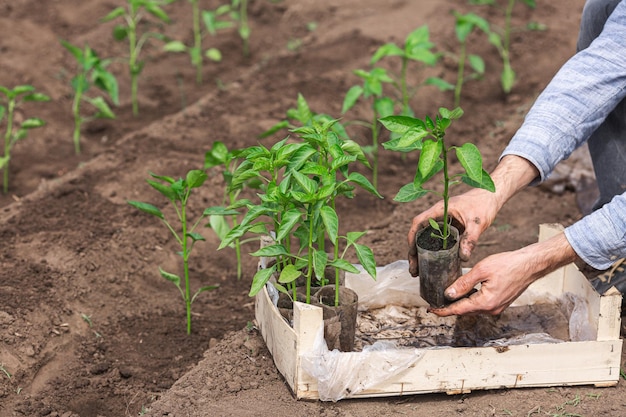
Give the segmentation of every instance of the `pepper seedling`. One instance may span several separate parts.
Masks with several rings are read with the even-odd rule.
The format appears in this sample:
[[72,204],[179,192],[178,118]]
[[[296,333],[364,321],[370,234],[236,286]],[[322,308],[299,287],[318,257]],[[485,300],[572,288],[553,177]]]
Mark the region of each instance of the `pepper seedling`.
[[[73,138],[75,153],[80,154],[81,125],[97,118],[103,118],[114,119],[115,115],[105,100],[102,96],[96,96],[90,97],[86,95],[94,85],[106,93],[115,105],[119,104],[118,84],[115,76],[106,69],[111,60],[101,60],[93,49],[86,44],[82,50],[66,41],[61,40],[61,44],[73,55],[77,63],[78,71],[77,75],[73,77],[70,83],[74,93],[74,97],[72,107],[72,111],[74,118],[74,127]],[[84,101],[95,108],[96,112],[88,116],[84,116],[80,109]]]
[[[381,123],[390,131],[398,134],[399,138],[383,143],[386,149],[404,152],[419,150],[420,154],[413,182],[402,187],[393,200],[401,202],[411,202],[429,193],[433,193],[440,196],[443,201],[443,215],[441,228],[437,222],[431,219],[430,224],[435,230],[435,235],[442,240],[442,248],[446,250],[449,236],[449,227],[448,206],[450,195],[449,188],[462,182],[472,187],[485,189],[495,193],[495,186],[489,174],[482,167],[482,157],[477,147],[471,143],[466,143],[461,146],[446,145],[445,139],[446,131],[454,120],[459,119],[463,114],[463,110],[458,107],[451,111],[445,108],[440,108],[439,113],[434,120],[427,115],[423,120],[407,116],[391,116],[381,119]],[[427,189],[422,186],[439,172],[443,172],[443,192],[432,189]],[[450,160],[450,153],[453,149],[464,171],[452,175],[449,170]]]
[[[232,23],[219,18],[229,13],[230,5],[222,5],[214,10],[200,10],[199,4],[199,0],[188,0],[192,5],[193,41],[193,46],[188,46],[178,40],[174,40],[167,42],[164,46],[164,50],[171,52],[187,52],[190,56],[192,65],[196,67],[196,81],[199,85],[202,81],[202,72],[204,57],[214,62],[218,62],[222,60],[222,55],[219,49],[211,47],[203,51],[203,39],[207,34],[214,35],[221,29],[232,27]],[[205,31],[202,30],[201,21],[204,25]]]
[[6,125],[4,137],[4,151],[2,156],[0,156],[0,167],[3,171],[3,192],[8,194],[9,178],[9,163],[13,146],[19,141],[26,138],[28,130],[44,126],[45,122],[41,119],[36,117],[28,118],[24,120],[16,127],[14,117],[16,108],[19,108],[21,103],[31,101],[42,102],[50,100],[49,96],[44,94],[35,92],[35,88],[30,85],[20,85],[10,89],[0,85],[0,92],[5,96],[0,103],[0,123],[6,115]]
[[206,209],[196,221],[190,224],[187,211],[189,199],[193,190],[203,185],[207,178],[207,174],[201,170],[190,170],[184,179],[177,179],[167,176],[162,176],[150,173],[151,177],[157,180],[147,180],[148,184],[168,199],[174,208],[180,228],[176,229],[161,210],[153,204],[136,201],[127,201],[130,205],[161,220],[172,234],[181,249],[178,253],[183,259],[184,289],[181,285],[181,277],[176,274],[168,272],[159,267],[159,271],[161,276],[175,285],[178,289],[185,303],[186,311],[187,334],[191,334],[191,307],[196,298],[200,293],[216,289],[219,285],[202,286],[192,296],[189,281],[189,258],[196,242],[205,241],[205,237],[194,231],[200,222],[212,213],[210,209]]
[[161,6],[169,4],[176,0],[127,0],[126,8],[121,6],[114,9],[100,20],[103,22],[108,22],[119,18],[123,19],[124,23],[116,25],[113,30],[113,38],[118,41],[128,40],[129,50],[129,55],[127,60],[131,81],[131,96],[133,115],[137,116],[139,111],[138,100],[138,78],[144,67],[145,62],[139,59],[140,54],[144,45],[148,39],[153,38],[163,40],[164,36],[161,33],[151,32],[138,33],[139,24],[147,14],[151,15],[164,23],[170,23],[170,18]]

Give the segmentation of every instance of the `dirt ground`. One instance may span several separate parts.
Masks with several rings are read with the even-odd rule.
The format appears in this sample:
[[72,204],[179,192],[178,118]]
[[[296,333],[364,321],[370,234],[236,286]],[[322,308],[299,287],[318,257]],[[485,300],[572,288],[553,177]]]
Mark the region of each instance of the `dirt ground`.
[[[206,39],[223,52],[221,63],[205,63],[203,84],[197,85],[187,56],[162,52],[159,42],[148,43],[141,54],[146,62],[139,84],[139,117],[132,116],[127,71],[120,61],[108,67],[119,78],[121,102],[115,120],[96,120],[83,127],[82,154],[73,154],[70,77],[75,70],[72,57],[59,45],[60,38],[80,46],[88,43],[102,58],[126,56],[126,44],[112,41],[112,24],[98,21],[122,0],[0,0],[0,53],[0,86],[29,84],[52,98],[51,102],[25,104],[15,117],[41,117],[48,125],[32,131],[12,152],[9,193],[0,197],[0,416],[103,417],[138,416],[357,416],[428,415],[435,416],[624,415],[626,408],[625,381],[612,388],[572,387],[484,391],[461,395],[423,395],[331,403],[296,401],[277,370],[254,324],[254,300],[247,296],[257,261],[244,256],[244,276],[237,280],[234,254],[228,250],[215,252],[219,242],[210,229],[200,230],[207,240],[198,244],[192,257],[192,286],[219,284],[219,289],[201,294],[193,305],[193,333],[185,334],[184,307],[176,288],[159,276],[157,266],[174,271],[181,267],[173,238],[158,220],[129,207],[127,200],[149,201],[166,208],[166,201],[144,182],[150,172],[177,177],[203,165],[204,154],[216,140],[233,149],[256,144],[259,134],[281,119],[302,92],[314,111],[338,117],[347,88],[359,82],[352,70],[368,67],[371,54],[386,41],[399,43],[415,28],[427,23],[438,50],[455,50],[453,10],[476,12],[502,26],[502,11],[469,5],[461,0],[250,1],[251,55],[245,59],[235,30],[226,30]],[[521,27],[532,20],[546,25],[546,31],[516,31],[512,38],[512,62],[519,78],[510,95],[504,95],[499,85],[500,62],[496,50],[478,36],[472,37],[472,52],[484,57],[488,68],[484,79],[465,84],[462,105],[466,113],[451,134],[461,142],[474,141],[483,152],[487,169],[491,169],[538,93],[573,52],[583,0],[539,2],[536,11],[516,2],[514,24]],[[416,159],[382,151],[379,187],[383,201],[362,194],[338,207],[345,230],[370,230],[364,242],[373,248],[379,266],[405,257],[405,236],[411,217],[434,201],[430,197],[405,205],[391,201],[398,188],[411,180]],[[507,205],[484,236],[469,266],[492,252],[515,249],[536,241],[539,223],[570,224],[581,217],[571,167],[550,188],[538,187],[523,191]],[[155,28],[174,38],[191,42],[191,3],[180,0],[166,8],[173,23]],[[195,194],[190,213],[196,216],[206,207],[221,203],[223,186],[220,174],[211,170],[208,182]],[[452,95],[426,86],[412,103],[417,115],[431,114],[440,106],[452,107]],[[449,59],[432,71],[444,78],[454,80],[455,68]],[[353,129],[352,136],[364,146],[370,142],[366,130]],[[365,104],[354,110],[353,116],[367,117],[369,109]],[[199,0],[203,9],[216,8],[217,2]],[[278,136],[262,140],[270,145]],[[256,250],[249,244],[243,252]]]

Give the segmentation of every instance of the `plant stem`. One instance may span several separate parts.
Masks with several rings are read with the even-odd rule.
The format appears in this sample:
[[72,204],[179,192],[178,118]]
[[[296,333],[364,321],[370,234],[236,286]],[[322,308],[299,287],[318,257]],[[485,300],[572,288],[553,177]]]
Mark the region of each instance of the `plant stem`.
[[249,54],[249,29],[247,15],[247,0],[241,0],[240,5],[240,27],[239,31],[242,38],[243,44],[243,55],[248,58]]
[[[73,110],[75,124],[74,127],[73,138],[75,153],[78,155],[81,151],[80,146],[81,126],[83,120],[80,115],[80,102],[82,98],[82,88],[78,88],[76,91],[72,107],[72,112]],[[79,76],[81,77],[78,85],[82,86],[84,82],[84,73]]]
[[[339,298],[340,292],[339,294],[340,278],[340,270],[336,266],[335,271],[335,292],[334,303],[335,307],[339,307]],[[338,237],[334,243],[333,241],[334,249],[334,260],[337,260],[339,256],[339,250],[338,245],[339,241]],[[333,198],[331,205],[334,211],[336,208],[335,201]]]
[[306,280],[306,303],[310,305],[310,292],[312,280],[313,266],[313,250],[314,252],[313,243],[313,217],[311,212],[312,207],[309,207],[307,217],[308,215],[309,225],[308,250],[308,254],[307,258],[308,264]]
[[454,108],[458,107],[460,104],[461,93],[462,87],[464,80],[464,69],[466,57],[466,43],[461,41],[459,58],[458,63],[458,67],[457,80],[454,93]]
[[408,109],[409,96],[407,86],[406,75],[408,63],[408,59],[406,57],[402,57],[401,80],[402,104],[402,114],[407,114],[406,110]]
[[188,259],[189,255],[188,248],[187,227],[186,208],[186,202],[188,195],[181,201],[181,213],[182,235],[182,249],[184,273],[185,287],[185,296],[184,296],[186,308],[187,334],[191,334],[191,298],[189,282],[189,274]]
[[136,23],[137,15],[133,13],[128,21],[129,56],[129,67],[131,79],[131,98],[133,115],[137,117],[138,113],[137,91],[138,75],[139,71],[137,67],[137,56]]
[[371,126],[372,126],[372,148],[373,146],[372,153],[373,157],[372,178],[372,183],[375,189],[377,188],[378,168],[378,123],[379,114],[374,107],[374,114]]
[[196,80],[197,84],[202,84],[202,68],[203,64],[202,51],[202,39],[200,29],[200,14],[199,9],[198,0],[192,0],[193,25],[194,41],[194,47],[197,51],[197,55],[199,58],[195,64],[196,66]]
[[[15,104],[15,99],[9,98],[7,105],[7,128],[4,140],[4,155],[2,156],[9,158],[12,144],[11,141],[13,120],[13,116]],[[8,159],[4,166],[3,181],[3,190],[4,194],[8,194],[9,170],[9,161]]]
[[[237,279],[240,280],[242,276],[242,271],[241,248],[241,242],[239,238],[235,240],[235,246],[237,266]],[[233,192],[229,193],[230,204],[233,205],[236,201],[236,196]],[[238,225],[237,215],[231,216],[233,228]]]
[[442,132],[437,134],[438,138],[442,144],[443,173],[444,178],[443,205],[444,203],[443,214],[443,225],[442,229],[443,239],[443,250],[447,249],[448,243],[448,210],[449,188],[448,162],[447,155],[448,150],[447,150],[444,139],[444,133]]

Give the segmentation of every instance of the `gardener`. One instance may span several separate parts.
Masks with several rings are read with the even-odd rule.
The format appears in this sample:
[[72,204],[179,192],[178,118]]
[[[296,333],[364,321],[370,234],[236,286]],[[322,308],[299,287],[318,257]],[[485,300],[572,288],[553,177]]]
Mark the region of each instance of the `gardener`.
[[[464,230],[460,244],[461,259],[468,260],[482,232],[488,228],[505,202],[525,186],[545,180],[558,162],[565,159],[578,147],[587,142],[594,165],[600,195],[593,212],[550,239],[510,252],[495,254],[482,260],[446,290],[446,296],[455,302],[446,307],[433,310],[436,314],[443,315],[474,313],[498,314],[511,304],[533,281],[579,258],[598,270],[607,270],[626,254],[626,0],[588,0],[583,11],[578,42],[578,52],[563,66],[537,100],[502,155],[492,175],[497,192],[474,189],[450,200],[449,212]],[[414,218],[408,235],[410,272],[415,277],[418,273],[414,239],[417,231],[428,225],[428,218],[441,218],[444,206],[440,202]],[[602,294],[612,286],[626,293],[626,273],[623,268],[618,268],[608,280],[601,276],[592,280],[592,285]],[[480,283],[480,290],[468,297],[461,298]]]

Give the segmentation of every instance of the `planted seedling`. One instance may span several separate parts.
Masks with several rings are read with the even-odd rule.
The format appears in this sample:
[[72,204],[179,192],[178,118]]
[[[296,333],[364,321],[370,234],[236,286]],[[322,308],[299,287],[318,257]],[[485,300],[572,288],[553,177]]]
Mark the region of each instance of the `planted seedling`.
[[[507,94],[510,92],[515,82],[516,75],[511,65],[510,42],[511,33],[514,29],[511,24],[514,7],[517,0],[506,0],[506,6],[503,7],[504,11],[505,23],[503,28],[497,32],[492,30],[489,34],[489,41],[497,50],[502,60],[503,66],[501,74],[501,84],[503,91]],[[494,7],[500,7],[495,0],[471,0],[470,3],[480,5],[488,5]],[[544,30],[545,26],[532,22],[527,25],[527,29],[534,30]],[[532,10],[536,7],[536,0],[520,0]]]
[[[381,119],[381,123],[389,130],[400,135],[398,139],[386,142],[382,145],[387,149],[403,152],[419,150],[420,154],[414,180],[400,189],[394,200],[401,202],[411,202],[429,193],[434,193],[442,198],[444,207],[441,225],[432,219],[430,222],[435,230],[434,234],[441,240],[443,249],[447,248],[449,233],[448,205],[450,194],[450,187],[462,182],[472,187],[482,188],[494,192],[495,188],[493,181],[482,165],[482,157],[477,147],[471,143],[466,143],[461,146],[448,145],[445,141],[446,131],[454,120],[459,119],[463,114],[462,109],[458,107],[451,111],[445,108],[440,108],[439,113],[434,120],[427,116],[423,119],[404,116],[391,116]],[[443,191],[423,188],[425,184],[439,172],[443,174]],[[463,169],[462,172],[451,174],[449,170],[451,151],[454,151]]]
[[[482,78],[485,72],[485,67],[484,60],[478,55],[468,53],[467,49],[468,45],[468,37],[475,29],[479,29],[488,35],[491,33],[488,22],[484,19],[472,13],[468,13],[463,15],[454,11],[455,21],[455,31],[457,39],[459,42],[459,52],[457,56],[457,77],[454,89],[454,107],[460,106],[462,87],[467,81]],[[470,66],[471,72],[467,76],[465,67],[466,63]]]
[[[202,81],[202,74],[203,62],[205,57],[211,61],[218,62],[222,60],[222,55],[219,49],[211,47],[203,51],[203,39],[208,34],[213,36],[221,29],[232,27],[232,23],[221,18],[229,12],[230,8],[228,5],[223,5],[214,10],[200,10],[199,4],[199,0],[188,0],[192,5],[193,39],[193,46],[187,46],[183,42],[175,40],[167,42],[164,47],[165,51],[178,52],[185,52],[189,54],[191,59],[192,65],[196,66],[196,81],[199,85]],[[201,21],[204,26],[205,31],[202,28]]]
[[230,15],[232,19],[236,22],[238,33],[242,41],[243,53],[245,57],[249,57],[249,48],[250,28],[248,22],[248,0],[231,0],[231,4]]
[[3,171],[3,191],[6,195],[8,191],[9,177],[9,165],[12,149],[15,144],[26,137],[28,130],[46,125],[42,119],[34,117],[25,119],[16,127],[14,117],[15,111],[24,102],[34,101],[39,102],[48,101],[51,99],[46,95],[35,92],[35,87],[28,85],[21,85],[11,89],[0,86],[0,91],[4,96],[0,102],[0,124],[6,115],[6,126],[4,136],[4,152],[0,159],[0,167]]
[[[258,189],[260,185],[258,179],[253,178],[247,179],[235,178],[234,174],[240,166],[247,163],[241,157],[242,150],[234,150],[230,151],[223,142],[216,141],[212,146],[212,149],[205,154],[205,161],[204,168],[208,170],[219,166],[222,170],[222,175],[226,186],[224,191],[223,206],[212,208],[212,213],[209,218],[209,225],[222,241],[233,227],[237,226],[238,222],[237,212],[232,210],[238,209],[245,206],[249,201],[244,199],[240,200],[239,197],[244,188]],[[235,249],[237,264],[237,278],[240,279],[242,275],[241,244],[246,242],[243,242],[238,238],[230,245]],[[232,213],[227,216],[222,213]]]
[[119,24],[114,27],[113,34],[114,39],[118,41],[128,40],[129,50],[129,55],[127,60],[131,81],[131,97],[133,114],[138,116],[138,100],[137,96],[138,88],[138,78],[144,67],[145,62],[139,59],[140,54],[144,45],[148,39],[153,38],[163,40],[164,38],[162,34],[155,32],[139,32],[140,27],[140,23],[144,18],[148,14],[158,19],[158,21],[165,23],[170,23],[170,18],[161,6],[169,4],[176,0],[127,0],[126,8],[120,6],[114,9],[101,20],[105,22],[111,21],[119,18],[123,20],[124,24]]
[[[94,85],[107,94],[111,100],[115,105],[119,104],[118,86],[116,77],[106,69],[111,60],[101,60],[93,49],[86,45],[81,49],[65,41],[61,40],[62,45],[74,56],[78,65],[78,74],[72,78],[70,83],[74,92],[74,96],[72,108],[74,119],[74,129],[73,136],[74,146],[76,154],[80,153],[81,125],[97,118],[105,118],[112,119],[116,117],[105,100],[102,96],[86,96]],[[80,109],[84,101],[95,108],[95,112],[88,116],[84,116]]]
[[187,334],[191,334],[191,307],[196,298],[200,293],[216,289],[219,285],[202,286],[192,296],[189,281],[189,258],[196,242],[203,241],[205,237],[194,231],[202,220],[211,215],[211,211],[207,209],[195,222],[191,223],[187,211],[189,199],[193,190],[201,186],[207,180],[207,174],[200,170],[191,170],[186,175],[185,179],[175,179],[168,176],[161,176],[149,173],[154,180],[146,180],[150,185],[169,200],[175,211],[180,228],[176,229],[161,210],[153,204],[136,201],[127,201],[131,206],[159,218],[173,235],[181,250],[177,252],[183,259],[183,271],[184,289],[181,285],[181,276],[168,272],[159,267],[159,271],[161,276],[175,285],[178,289],[185,303],[186,311]]
[[[235,178],[248,178],[257,177],[264,183],[259,204],[249,204],[242,222],[232,229],[220,246],[224,247],[237,238],[249,232],[259,233],[271,237],[273,243],[253,253],[253,256],[276,258],[276,262],[269,267],[258,271],[253,279],[249,296],[253,296],[263,288],[273,274],[278,274],[277,289],[288,292],[281,284],[285,284],[291,290],[292,298],[296,299],[295,280],[304,275],[306,290],[306,302],[310,302],[311,288],[314,280],[323,281],[327,266],[346,271],[356,272],[356,268],[344,259],[339,254],[338,216],[335,210],[335,199],[340,196],[352,198],[357,186],[380,197],[373,186],[362,174],[348,171],[348,165],[357,161],[368,164],[359,145],[349,140],[342,140],[332,129],[335,121],[314,121],[310,125],[294,129],[300,140],[288,142],[286,137],[268,149],[262,146],[251,147],[244,151],[248,163],[235,173]],[[373,253],[362,245],[356,244],[356,240],[363,235],[358,233],[345,236],[348,244],[356,249],[357,257],[369,274],[375,276]],[[325,245],[327,238],[332,246],[330,258]]]

